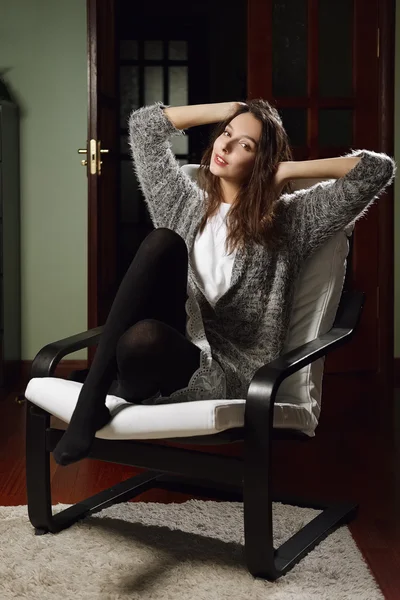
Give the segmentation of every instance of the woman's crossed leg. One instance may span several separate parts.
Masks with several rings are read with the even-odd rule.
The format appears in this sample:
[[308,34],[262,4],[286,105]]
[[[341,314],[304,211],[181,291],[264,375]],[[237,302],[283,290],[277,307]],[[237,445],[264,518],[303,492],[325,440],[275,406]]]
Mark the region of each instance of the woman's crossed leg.
[[53,455],[58,464],[66,465],[88,456],[95,433],[109,422],[111,416],[105,404],[105,398],[112,383],[117,378],[119,395],[129,401],[139,402],[161,391],[162,395],[167,395],[186,386],[200,362],[200,350],[185,337],[188,263],[187,247],[184,241],[177,233],[163,227],[151,232],[141,244],[121,283],[108,316],[94,359],[80,393],[76,407],[66,431],[54,450]]

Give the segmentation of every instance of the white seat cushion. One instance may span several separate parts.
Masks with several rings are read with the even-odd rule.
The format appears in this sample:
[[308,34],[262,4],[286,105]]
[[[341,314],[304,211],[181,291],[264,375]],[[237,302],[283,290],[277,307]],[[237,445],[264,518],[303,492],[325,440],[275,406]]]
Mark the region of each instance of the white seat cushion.
[[[103,428],[96,433],[97,438],[113,440],[142,439],[156,439],[199,436],[214,434],[231,428],[244,427],[245,399],[228,399],[205,400],[181,403],[154,405],[145,405],[129,403],[121,398],[113,395],[106,395],[106,405],[112,416],[112,420]],[[83,383],[51,377],[31,378],[24,395],[28,400],[65,422],[69,423],[76,405]]]

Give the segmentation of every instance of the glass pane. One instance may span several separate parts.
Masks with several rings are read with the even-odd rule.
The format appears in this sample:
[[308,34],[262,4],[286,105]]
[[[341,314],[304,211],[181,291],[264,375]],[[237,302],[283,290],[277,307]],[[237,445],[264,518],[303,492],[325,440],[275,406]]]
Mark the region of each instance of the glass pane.
[[144,46],[144,56],[145,60],[163,60],[163,45],[162,41],[148,40],[150,41],[145,41]]
[[307,45],[308,25],[307,0],[275,0],[273,4],[272,48],[273,56],[273,96],[307,96]]
[[173,106],[184,106],[188,104],[188,68],[185,66],[178,66],[174,67],[169,67],[169,104]]
[[353,123],[353,109],[320,109],[319,114],[319,137],[318,142],[321,147],[334,146],[346,146],[351,147],[353,143],[353,137],[352,133]]
[[334,96],[350,96],[354,93],[352,88],[353,70],[353,26],[354,0],[319,0],[319,47],[318,51],[319,63],[319,93],[321,97]]
[[282,108],[277,110],[280,114],[283,122],[283,125],[289,137],[291,146],[307,146],[307,109],[303,108]]
[[134,171],[132,162],[128,160],[121,160],[120,165],[121,189],[120,220],[122,222],[139,222],[139,202],[141,202],[141,192]]
[[188,135],[184,135],[186,136],[174,136],[171,138],[172,150],[175,154],[188,154],[188,143],[189,139]]
[[176,41],[169,41],[169,60],[188,60],[187,51],[187,41],[180,41],[174,40]]
[[149,67],[145,67],[145,78],[144,89],[145,105],[150,105],[157,101],[163,101],[163,68],[159,66]]
[[120,66],[120,126],[126,128],[130,112],[135,109],[139,108],[139,96],[138,73],[138,66]]
[[135,40],[120,40],[120,58],[127,60],[138,60],[138,42]]

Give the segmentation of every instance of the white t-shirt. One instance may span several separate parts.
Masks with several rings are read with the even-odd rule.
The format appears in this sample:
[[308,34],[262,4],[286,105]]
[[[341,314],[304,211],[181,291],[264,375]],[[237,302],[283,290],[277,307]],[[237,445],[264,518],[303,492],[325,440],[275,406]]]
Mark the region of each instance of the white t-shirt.
[[221,202],[218,212],[208,221],[201,235],[198,231],[192,251],[192,261],[197,276],[201,282],[207,298],[210,304],[214,305],[217,301],[229,288],[234,260],[236,253],[236,248],[232,253],[228,255],[225,249],[225,245],[227,233],[226,220],[231,204]]

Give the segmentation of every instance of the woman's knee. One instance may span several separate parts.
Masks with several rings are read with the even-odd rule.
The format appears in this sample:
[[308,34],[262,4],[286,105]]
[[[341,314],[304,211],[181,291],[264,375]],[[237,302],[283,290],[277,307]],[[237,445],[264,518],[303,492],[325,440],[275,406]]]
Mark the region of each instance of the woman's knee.
[[154,355],[163,345],[165,336],[161,322],[154,319],[145,319],[138,322],[127,330],[119,339],[116,348],[116,357],[119,364],[125,359],[131,360],[138,356],[142,358]]
[[161,248],[163,252],[170,249],[174,250],[177,249],[187,255],[187,248],[186,243],[182,237],[176,232],[170,229],[163,227],[155,229],[147,235],[145,239],[142,243],[145,247],[152,246],[152,247]]

